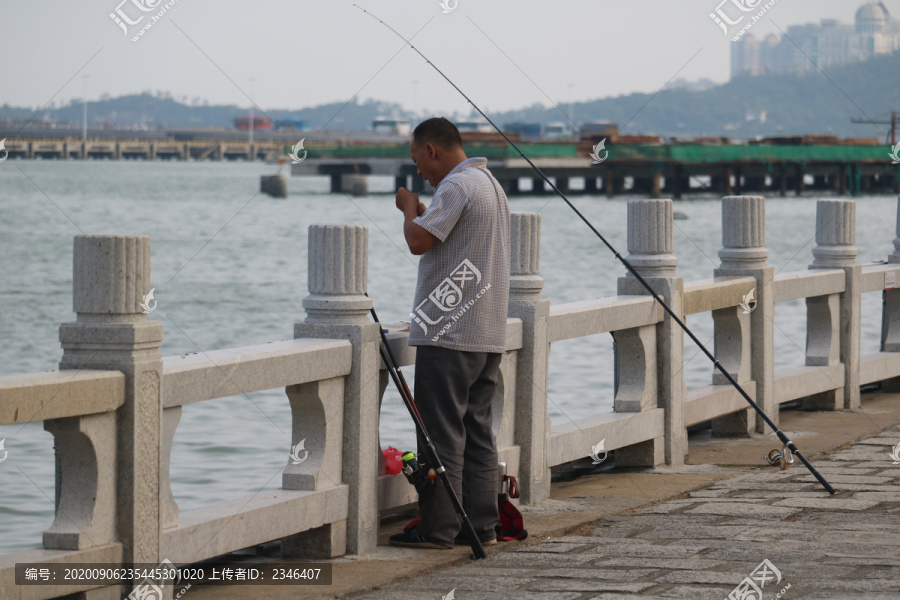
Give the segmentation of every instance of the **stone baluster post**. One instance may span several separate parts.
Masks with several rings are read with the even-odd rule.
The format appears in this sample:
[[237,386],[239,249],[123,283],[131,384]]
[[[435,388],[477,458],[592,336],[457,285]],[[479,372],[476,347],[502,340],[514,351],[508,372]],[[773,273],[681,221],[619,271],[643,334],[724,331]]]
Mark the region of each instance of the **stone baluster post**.
[[[755,401],[777,425],[779,415],[774,383],[774,268],[766,263],[769,253],[765,246],[765,198],[760,196],[730,196],[722,199],[722,248],[719,252],[720,267],[714,270],[714,277],[754,277],[757,281],[754,289],[755,307],[748,297],[750,350],[749,377],[755,384]],[[713,421],[713,430],[721,434],[746,433],[753,431],[764,434],[768,427],[752,408]],[[729,318],[744,319],[744,309],[737,307],[723,310]],[[746,357],[738,356],[735,372],[728,371],[740,384],[744,383],[739,368]],[[715,372],[714,383],[728,383],[724,376]],[[717,325],[716,356],[719,357],[719,331]],[[746,329],[741,326],[739,330],[743,337]],[[743,301],[743,297],[735,300]]]
[[830,326],[832,336],[839,336],[839,360],[844,364],[844,385],[842,389],[815,395],[806,401],[806,407],[827,410],[860,409],[859,372],[860,362],[861,266],[855,261],[858,251],[855,245],[856,217],[856,203],[852,200],[819,200],[817,204],[816,227],[816,246],[812,251],[814,259],[808,269],[839,269],[845,271],[845,291],[839,295],[838,306],[834,307],[834,300],[826,296],[807,299],[808,317],[807,350],[807,365],[832,364],[831,353],[813,355],[813,341],[817,336],[812,335],[814,328],[821,326]]
[[[687,449],[687,438],[684,423],[683,405],[686,393],[683,375],[684,334],[680,326],[666,313],[663,321],[656,328],[657,406],[665,409],[665,436],[616,451],[616,464],[622,466],[654,466],[664,461],[671,465],[683,465]],[[626,259],[668,305],[679,318],[683,320],[683,279],[676,275],[677,259],[673,254],[673,205],[671,199],[634,199],[628,201],[628,255]],[[628,271],[625,276],[618,279],[618,295],[647,295],[647,289]]]
[[[79,460],[62,451],[62,490],[59,515],[78,516],[89,506],[91,493],[83,494],[77,490],[85,485],[79,474],[93,469],[101,472],[95,503],[106,504],[110,486],[115,490],[115,520],[117,535],[123,546],[123,562],[158,564],[160,528],[160,482],[162,403],[161,396],[162,364],[159,349],[164,334],[161,323],[148,320],[140,305],[151,290],[150,273],[150,237],[138,235],[78,235],[74,241],[73,306],[77,321],[60,325],[59,337],[64,352],[59,370],[82,369],[118,370],[125,374],[124,404],[115,413],[117,431],[114,462],[109,448],[101,446],[84,426],[79,429],[90,442],[79,446]],[[45,546],[57,548],[81,548],[109,540],[105,534],[90,532],[90,539],[58,530],[55,524],[45,535]],[[63,430],[72,434],[92,416],[47,422],[46,428],[58,437]],[[81,496],[86,504],[72,506],[71,499]],[[97,505],[97,509],[113,514],[113,506]],[[146,306],[155,307],[156,301],[151,299]],[[87,454],[92,450],[93,460]]]
[[[900,290],[894,277],[894,284],[889,288],[887,284],[883,293],[883,302],[881,350],[885,352],[900,352]],[[900,197],[898,197],[896,226],[895,230],[896,236],[893,241],[894,250],[888,257],[888,264],[893,265],[900,263]],[[900,378],[893,378],[883,382],[882,390],[894,392],[900,390]]]
[[547,332],[550,302],[540,296],[545,281],[539,274],[540,259],[541,219],[539,213],[511,213],[511,272],[508,316],[523,320],[523,345],[518,355],[516,370],[515,425],[515,443],[520,447],[520,466],[518,478],[522,503],[535,504],[550,496],[550,470],[548,464],[548,453],[551,425],[547,407],[548,361],[550,347],[547,341]]
[[[361,226],[329,225],[310,225],[308,239],[308,287],[310,294],[302,300],[307,316],[305,322],[294,324],[294,338],[348,339],[353,345],[353,366],[344,383],[343,410],[343,440],[340,477],[349,487],[349,511],[346,527],[346,551],[353,554],[363,554],[374,550],[377,542],[378,518],[377,492],[378,456],[378,436],[379,328],[368,316],[373,302],[366,296],[368,263],[368,228]],[[337,547],[342,533],[338,527],[329,525],[304,534],[310,541],[306,547],[322,546]]]

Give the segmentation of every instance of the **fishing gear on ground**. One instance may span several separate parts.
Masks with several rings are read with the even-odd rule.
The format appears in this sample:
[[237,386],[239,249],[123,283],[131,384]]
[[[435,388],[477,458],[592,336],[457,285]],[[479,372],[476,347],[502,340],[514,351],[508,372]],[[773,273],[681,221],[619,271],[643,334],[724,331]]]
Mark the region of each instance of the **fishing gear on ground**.
[[422,492],[428,485],[432,485],[437,477],[435,469],[428,467],[427,463],[421,462],[415,453],[410,451],[404,454],[401,458],[403,465],[401,471],[418,492]]
[[775,449],[771,450],[765,458],[765,460],[769,465],[778,467],[782,470],[786,470],[787,466],[794,463],[793,457],[790,449],[786,446],[781,450]]
[[[528,537],[528,532],[524,528],[524,520],[522,514],[510,499],[516,499],[520,496],[516,478],[511,475],[507,475],[507,467],[505,462],[498,462],[499,483],[498,506],[498,523],[495,528],[497,542],[524,540]],[[404,531],[408,531],[416,527],[421,519],[421,516],[417,516],[404,527]],[[403,456],[404,462],[404,474],[406,474],[406,459],[410,456],[410,461],[418,463],[413,452],[408,452]],[[428,485],[429,475],[416,475],[418,481],[424,486]],[[418,468],[410,470],[416,473],[425,473],[424,464],[419,463]],[[408,479],[413,483],[408,474]]]

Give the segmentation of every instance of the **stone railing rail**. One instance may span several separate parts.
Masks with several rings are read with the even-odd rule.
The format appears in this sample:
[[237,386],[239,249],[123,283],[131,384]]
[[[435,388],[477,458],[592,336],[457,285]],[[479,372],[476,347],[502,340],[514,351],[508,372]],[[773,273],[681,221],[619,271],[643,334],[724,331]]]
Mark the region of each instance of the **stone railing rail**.
[[[310,559],[371,552],[376,546],[379,515],[413,506],[416,493],[401,475],[385,475],[378,433],[380,404],[389,380],[379,355],[379,326],[367,317],[368,228],[358,226],[312,225],[309,234],[309,294],[303,301],[307,319],[295,325],[293,340],[165,358],[161,358],[162,324],[148,320],[139,303],[150,288],[150,240],[145,236],[76,236],[74,250],[74,322],[59,327],[63,354],[58,372],[0,377],[0,425],[42,421],[58,448],[56,520],[43,535],[43,548],[0,556],[0,598],[52,598],[78,592],[86,599],[121,598],[127,587],[49,586],[22,588],[14,585],[15,562],[159,563],[164,558],[183,565],[279,539],[284,557]],[[523,503],[534,504],[550,497],[550,468],[588,456],[599,439],[622,466],[682,465],[687,451],[686,427],[710,420],[715,435],[743,435],[767,428],[723,376],[715,371],[709,385],[688,391],[684,381],[684,332],[629,273],[619,278],[616,297],[554,305],[541,297],[539,214],[514,212],[511,221],[511,276],[507,342],[493,414],[499,456],[519,480]],[[900,373],[900,291],[892,289],[900,271],[900,215],[894,251],[884,264],[860,266],[856,261],[854,201],[818,201],[814,258],[807,271],[774,275],[765,246],[765,200],[760,196],[723,198],[723,243],[712,279],[685,284],[677,274],[673,245],[673,206],[671,200],[633,200],[628,203],[628,260],[678,316],[712,313],[715,357],[776,423],[781,403],[798,399],[819,410],[859,409],[861,385],[885,380],[892,387]],[[305,440],[305,460],[287,460],[279,489],[181,513],[171,491],[168,464],[183,405],[274,388],[284,388],[292,413],[292,447]],[[548,362],[551,343],[610,332],[616,342],[614,410],[551,427],[547,404]],[[805,298],[807,309],[806,366],[775,370],[774,319],[777,303]],[[861,294],[880,291],[884,294],[882,351],[860,357]],[[415,363],[406,331],[387,334],[401,366]]]

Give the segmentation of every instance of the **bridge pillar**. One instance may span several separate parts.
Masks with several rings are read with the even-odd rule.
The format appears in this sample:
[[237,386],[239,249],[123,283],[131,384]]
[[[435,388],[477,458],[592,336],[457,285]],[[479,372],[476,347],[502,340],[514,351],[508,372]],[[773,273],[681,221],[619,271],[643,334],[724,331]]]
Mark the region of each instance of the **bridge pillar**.
[[[366,296],[368,260],[368,229],[362,226],[340,225],[310,225],[308,240],[308,287],[310,294],[302,300],[307,316],[305,322],[294,324],[294,338],[349,339],[353,346],[352,370],[343,382],[343,429],[340,480],[328,483],[333,485],[345,484],[349,486],[349,505],[346,526],[346,551],[353,554],[363,554],[373,551],[377,544],[378,520],[377,486],[379,447],[378,443],[379,401],[378,391],[380,358],[379,326],[368,318],[373,302]],[[341,553],[340,535],[345,524],[335,523],[304,534],[308,547],[316,547],[318,552],[333,555]]]
[[[806,364],[812,366],[823,366],[844,363],[844,388],[821,393],[805,399],[804,406],[811,409],[822,410],[860,409],[859,375],[860,351],[861,279],[862,266],[855,261],[859,250],[855,247],[856,219],[856,202],[851,200],[819,200],[817,204],[816,227],[816,246],[812,251],[814,259],[808,269],[839,269],[845,272],[845,288],[844,293],[807,299],[808,325]],[[830,331],[830,340],[817,340],[812,334],[817,329]]]
[[516,361],[515,434],[514,440],[520,449],[520,461],[518,478],[523,504],[536,504],[550,496],[550,473],[548,457],[551,424],[547,408],[548,362],[550,348],[547,337],[550,302],[541,298],[540,293],[545,281],[539,274],[541,232],[541,219],[539,213],[511,213],[511,273],[508,316],[523,320],[523,342]]
[[[756,285],[753,292],[756,300],[748,316],[740,306],[714,311],[715,330],[715,355],[732,357],[727,362],[723,359],[722,364],[741,385],[750,380],[755,382],[755,401],[774,422],[778,423],[778,406],[775,394],[774,369],[774,268],[766,264],[769,253],[765,246],[765,198],[761,196],[733,196],[722,199],[722,248],[718,253],[721,263],[714,271],[714,277],[755,277]],[[769,431],[765,421],[751,408],[713,420],[713,435],[742,435],[752,432],[765,433]],[[720,373],[714,373],[713,384],[728,384]],[[752,298],[742,299],[748,307]]]
[[161,519],[161,464],[167,464],[162,455],[162,362],[159,351],[164,328],[158,321],[149,321],[139,305],[151,290],[150,273],[150,237],[138,235],[78,235],[74,241],[73,300],[76,321],[60,325],[59,336],[63,351],[59,370],[87,369],[118,370],[125,374],[124,404],[112,413],[45,421],[45,428],[55,434],[61,459],[61,490],[57,520],[44,535],[45,548],[73,549],[104,545],[118,539],[123,545],[122,561],[126,563],[159,563]]
[[[656,402],[651,405],[641,402],[640,411],[664,408],[664,436],[642,443],[616,450],[616,465],[621,466],[653,466],[665,462],[671,465],[684,465],[687,449],[687,437],[684,423],[683,404],[687,393],[684,381],[683,329],[666,313],[663,321],[655,325]],[[628,261],[679,318],[683,320],[683,279],[676,274],[677,259],[673,254],[673,202],[668,199],[634,199],[628,201]],[[618,280],[617,295],[648,295],[647,289],[629,272]]]

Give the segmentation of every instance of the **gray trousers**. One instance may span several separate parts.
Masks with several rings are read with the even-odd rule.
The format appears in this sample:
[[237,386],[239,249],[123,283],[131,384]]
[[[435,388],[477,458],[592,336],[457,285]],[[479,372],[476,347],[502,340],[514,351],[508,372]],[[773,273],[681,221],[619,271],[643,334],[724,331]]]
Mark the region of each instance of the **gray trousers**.
[[[452,485],[481,541],[495,540],[498,518],[498,456],[492,426],[492,400],[498,383],[501,354],[495,353],[457,351],[435,346],[417,346],[414,392],[419,413]],[[460,522],[444,486],[438,477],[419,494],[420,521],[417,528],[425,538],[434,543],[453,545],[454,538],[461,530]],[[420,437],[418,450],[421,459],[425,461],[424,444]]]

